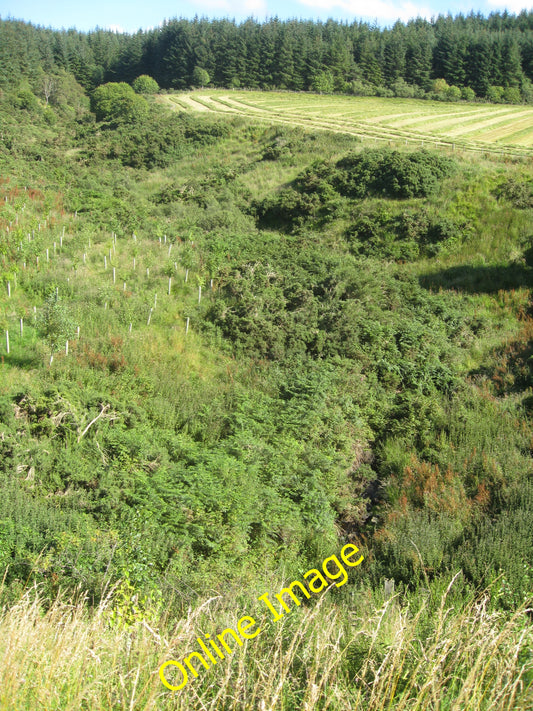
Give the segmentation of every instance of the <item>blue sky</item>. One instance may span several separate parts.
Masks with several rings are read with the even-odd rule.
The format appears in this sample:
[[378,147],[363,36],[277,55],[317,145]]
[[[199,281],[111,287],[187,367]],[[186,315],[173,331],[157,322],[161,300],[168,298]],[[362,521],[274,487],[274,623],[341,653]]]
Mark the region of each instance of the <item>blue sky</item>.
[[506,9],[517,14],[523,8],[529,9],[533,7],[533,0],[473,0],[474,4],[470,5],[454,0],[358,0],[199,0],[188,2],[180,0],[86,0],[78,3],[74,0],[0,0],[0,16],[4,19],[11,17],[54,28],[75,27],[81,30],[89,30],[98,26],[132,33],[140,28],[157,27],[165,18],[202,16],[213,17],[228,17],[240,20],[252,16],[260,20],[273,16],[288,18],[326,19],[330,17],[341,20],[375,20],[383,26],[392,24],[396,19],[406,20],[418,16],[430,18],[439,14],[479,11],[486,15],[493,11]]

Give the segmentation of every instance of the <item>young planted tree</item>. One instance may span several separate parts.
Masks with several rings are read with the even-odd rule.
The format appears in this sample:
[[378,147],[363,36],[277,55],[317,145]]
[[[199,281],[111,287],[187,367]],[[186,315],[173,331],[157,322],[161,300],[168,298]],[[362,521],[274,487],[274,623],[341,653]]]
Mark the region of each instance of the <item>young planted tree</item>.
[[50,352],[50,358],[49,365],[51,366],[54,353],[65,344],[67,340],[73,336],[75,331],[75,327],[67,308],[61,301],[56,293],[52,293],[46,300],[37,320],[37,329],[39,334],[46,342]]
[[187,241],[182,247],[179,259],[181,265],[185,270],[185,282],[189,281],[188,280],[188,276],[189,270],[193,268],[196,263],[194,249],[191,241]]

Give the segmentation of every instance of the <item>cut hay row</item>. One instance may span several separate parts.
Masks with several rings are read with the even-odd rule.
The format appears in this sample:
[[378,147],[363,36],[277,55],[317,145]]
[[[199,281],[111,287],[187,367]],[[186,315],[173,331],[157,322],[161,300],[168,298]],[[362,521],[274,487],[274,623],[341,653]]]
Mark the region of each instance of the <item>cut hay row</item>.
[[383,141],[405,144],[433,144],[437,147],[515,157],[530,157],[533,144],[533,108],[524,106],[502,106],[482,104],[445,105],[417,100],[368,97],[344,97],[281,93],[277,92],[236,92],[231,96],[221,90],[206,91],[161,98],[174,103],[174,107],[228,114],[232,113],[271,123],[280,123],[357,136],[364,140]]
[[[455,126],[459,123],[461,127],[475,125],[479,126],[485,121],[497,121],[503,119],[508,120],[511,113],[508,108],[498,111],[493,111],[479,112],[474,115],[470,112],[466,113],[459,112],[452,114],[447,114],[435,115],[431,117],[431,127],[434,132],[442,129],[445,131],[451,127]],[[397,128],[408,128],[418,130],[419,124],[427,124],[428,118],[428,114],[415,118],[408,118],[394,123]]]
[[[410,143],[414,142],[418,143],[422,141],[429,143],[435,142],[439,145],[453,147],[455,137],[451,132],[446,136],[440,136],[433,133],[426,133],[401,130],[385,125],[372,124],[370,126],[362,122],[336,120],[332,117],[325,119],[319,119],[313,116],[309,117],[296,112],[287,112],[277,113],[273,116],[270,112],[255,107],[254,115],[262,114],[273,119],[282,117],[300,125],[303,120],[313,128],[319,128],[343,132],[364,137],[368,137],[378,140],[385,140],[400,141]],[[246,114],[248,112],[242,110],[242,103],[237,100],[226,97],[217,97],[213,104],[223,103],[226,107],[231,106],[235,111]],[[461,148],[465,150],[480,150],[501,153],[504,147],[495,149],[490,146],[476,146],[460,143]],[[461,137],[460,130],[457,134],[457,138]],[[514,146],[509,149],[514,152]]]
[[[402,126],[388,123],[393,117],[404,116],[406,114],[395,114],[383,116],[379,119],[371,118],[363,122],[348,121],[345,116],[341,121],[336,121],[332,114],[328,114],[328,123],[334,121],[348,127],[367,132],[369,123],[376,129],[393,137],[429,140],[435,139],[435,128],[444,128],[449,130],[443,132],[445,136],[451,138],[473,133],[483,133],[485,128],[496,125],[505,129],[504,131],[499,131],[493,140],[498,140],[508,135],[515,133],[516,128],[525,129],[530,128],[533,137],[533,111],[517,111],[513,108],[502,109],[495,106],[496,111],[488,112],[484,111],[480,121],[478,116],[471,118],[471,112],[467,112],[468,120],[464,121],[465,112],[458,112],[452,116],[448,114],[445,120],[434,126],[432,121],[430,133],[415,132],[402,130]],[[301,111],[285,111],[285,115],[293,117],[302,117]],[[232,103],[236,106],[242,102],[224,96],[224,100]],[[422,118],[415,118],[416,123],[423,120],[427,124],[429,117]],[[405,120],[400,123],[407,128],[411,125]],[[309,117],[311,121],[320,117]],[[463,129],[465,123],[469,124],[467,128]],[[460,119],[460,126],[455,125]],[[525,143],[530,144],[526,137]]]

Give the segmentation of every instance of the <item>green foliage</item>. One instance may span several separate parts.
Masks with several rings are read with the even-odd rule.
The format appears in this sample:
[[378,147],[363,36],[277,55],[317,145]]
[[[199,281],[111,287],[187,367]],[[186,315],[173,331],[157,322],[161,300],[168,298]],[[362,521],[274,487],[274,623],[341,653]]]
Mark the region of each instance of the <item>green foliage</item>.
[[474,101],[476,96],[474,90],[470,87],[461,87],[461,98],[465,101],[470,102]]
[[111,127],[116,127],[122,123],[132,123],[141,121],[146,114],[147,106],[145,99],[137,95],[131,86],[123,82],[117,83],[111,82],[98,87],[91,95],[91,109],[95,114],[97,120],[107,123]]
[[420,247],[416,240],[409,234],[406,239],[401,240],[401,221],[394,218],[384,210],[363,210],[356,214],[347,233],[347,238],[352,252],[356,255],[364,255],[391,259],[412,261],[420,255]]
[[287,227],[291,229],[302,225],[307,221],[315,218],[322,203],[318,195],[303,194],[292,188],[288,188],[271,197],[257,202],[252,205],[252,213],[261,227],[271,227],[278,228]]
[[333,93],[334,89],[334,77],[330,71],[323,71],[318,73],[312,78],[311,85],[311,90],[321,94],[329,94]]
[[155,94],[159,92],[159,86],[155,80],[150,76],[145,74],[137,77],[134,81],[132,85],[133,90],[138,94]]
[[349,93],[350,93],[356,96],[376,96],[376,88],[372,85],[357,81],[353,80],[349,85]]
[[496,605],[507,610],[513,610],[522,603],[530,604],[533,587],[533,567],[531,563],[530,553],[533,542],[532,486],[529,480],[520,492],[513,492],[506,513],[493,521],[483,519],[476,523],[469,535],[463,536],[456,554],[458,560],[469,579],[477,581],[482,580],[488,585],[493,584],[492,593]]
[[466,98],[474,95],[472,94],[463,92],[460,87],[448,84],[445,79],[440,78],[434,80],[432,84],[430,96],[435,100],[455,102],[460,100],[461,98],[470,100]]
[[[146,106],[145,120],[131,123],[120,121],[113,131],[109,131],[103,136],[96,130],[88,152],[91,158],[101,157],[118,160],[125,166],[150,169],[166,167],[179,158],[190,153],[196,145],[208,145],[227,135],[229,129],[218,121],[192,116],[171,114],[159,107]],[[135,95],[136,99],[145,100]]]
[[192,77],[192,81],[193,85],[202,88],[210,83],[210,77],[207,71],[203,67],[196,66],[193,71]]
[[452,85],[446,91],[446,99],[451,102],[459,101],[462,97],[462,92],[460,88]]
[[350,155],[338,161],[335,167],[337,171],[333,179],[333,184],[341,194],[355,198],[362,198],[372,194],[403,198],[414,197],[425,197],[435,192],[441,181],[452,173],[454,165],[453,160],[444,156],[424,150],[411,153],[401,153],[397,151],[374,149]]
[[37,328],[39,334],[46,342],[51,355],[50,362],[52,362],[53,354],[60,348],[64,347],[67,340],[74,334],[75,326],[67,307],[59,298],[55,293],[51,293],[48,297],[38,317]]
[[494,103],[503,103],[504,93],[504,88],[500,86],[493,85],[488,88],[486,94],[486,98],[490,101]]
[[[0,29],[0,85],[5,88],[17,87],[23,79],[30,81],[34,92],[39,93],[35,83],[41,72],[55,76],[62,71],[72,72],[77,82],[90,91],[111,77],[120,82],[132,83],[139,77],[151,76],[164,89],[184,89],[191,86],[242,87],[269,89],[309,90],[323,93],[346,92],[357,95],[400,96],[426,96],[443,101],[456,101],[463,88],[471,89],[479,96],[492,96],[491,83],[499,84],[506,102],[529,100],[528,84],[533,78],[531,63],[531,14],[503,15],[496,12],[487,17],[479,15],[435,18],[418,22],[396,23],[393,32],[389,28],[379,29],[367,22],[340,22],[318,23],[292,19],[281,22],[279,18],[241,23],[205,19],[171,19],[163,27],[129,34],[100,29],[87,33],[38,27],[15,20],[3,20]],[[501,101],[497,91],[492,98]]]
[[[418,316],[407,308],[397,326],[392,325],[386,315],[389,304],[401,298],[399,293],[415,291],[418,308],[424,303],[425,319],[433,320],[430,314],[434,304],[411,282],[399,283],[379,270],[367,271],[363,277],[359,266],[343,267],[324,254],[320,266],[303,251],[297,261],[292,275],[283,275],[278,262],[246,264],[233,272],[225,272],[223,279],[225,284],[206,315],[237,348],[261,357],[278,361],[308,355],[317,356],[336,355],[359,362],[372,380],[376,379],[392,388],[399,386],[428,393],[435,389],[448,392],[455,384],[448,362],[451,354],[447,340],[451,332],[441,328],[438,336],[433,326],[431,348],[428,342],[430,330]],[[358,299],[367,298],[375,294],[376,300],[370,316],[360,317],[355,304]],[[387,298],[379,297],[379,284],[386,285]],[[311,274],[315,285],[312,290],[303,286],[310,281]]]
[[417,96],[417,87],[409,84],[403,79],[400,77],[395,81],[391,87],[393,92],[395,96],[399,97],[408,98],[413,98]]
[[533,207],[533,181],[529,180],[518,180],[514,178],[510,178],[501,183],[495,191],[496,196],[500,199],[506,200],[518,209],[527,209]]
[[460,238],[462,233],[461,229],[452,219],[438,215],[431,218],[425,210],[411,210],[396,214],[389,212],[383,207],[374,204],[355,210],[346,235],[351,251],[355,254],[404,261],[414,261],[420,256],[434,256],[454,246]]
[[[311,222],[320,225],[338,215],[342,206],[339,196],[360,200],[372,196],[385,196],[393,198],[425,197],[435,192],[442,180],[452,174],[455,166],[452,159],[423,150],[412,153],[402,153],[385,149],[370,149],[348,155],[333,166],[325,161],[317,161],[299,175],[290,186],[271,196],[253,203],[251,211],[260,226],[274,228],[284,227],[294,229]],[[438,228],[429,228],[423,241],[437,243],[452,235],[439,235]],[[382,255],[397,258],[415,258],[418,253],[415,247],[405,245],[399,249],[407,250],[403,256],[399,253]],[[369,241],[371,234],[364,235],[365,227],[356,224],[350,234],[361,234],[361,242]],[[386,242],[392,236],[377,233],[373,236]],[[398,229],[392,228],[391,234],[402,230],[401,224]]]
[[505,103],[516,104],[522,103],[522,97],[519,87],[513,87],[509,86],[504,88],[503,95],[503,100]]
[[57,107],[64,111],[70,111],[74,114],[76,118],[82,118],[89,108],[90,104],[89,100],[81,85],[75,80],[74,76],[64,70],[60,70],[57,75],[51,77],[52,81],[51,92],[49,101],[52,106]]
[[20,109],[25,110],[29,112],[35,112],[39,110],[40,106],[39,102],[37,98],[29,87],[21,87],[17,93],[17,104]]

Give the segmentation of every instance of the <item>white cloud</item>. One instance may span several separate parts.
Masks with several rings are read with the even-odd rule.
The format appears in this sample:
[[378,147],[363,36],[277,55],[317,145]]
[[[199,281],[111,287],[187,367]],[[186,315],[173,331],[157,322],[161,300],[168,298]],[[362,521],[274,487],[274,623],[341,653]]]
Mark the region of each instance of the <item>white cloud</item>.
[[511,13],[519,14],[523,9],[530,10],[533,6],[532,1],[524,0],[504,0],[504,2],[501,0],[488,0],[488,5],[496,9],[501,9],[499,10],[507,9]]
[[[398,3],[393,0],[374,0],[370,2],[367,0],[299,0],[299,2],[305,6],[331,10],[335,7],[340,9],[357,17],[362,17],[382,20],[393,21],[399,19],[404,21],[418,17],[424,17],[429,18],[436,13],[429,8],[421,5],[416,5],[411,2],[400,0]],[[519,0],[511,0],[511,2],[516,2]]]
[[156,29],[162,28],[165,23],[165,20],[161,20],[157,25],[151,25],[141,28],[146,32],[155,30]]
[[111,24],[113,25],[109,25],[105,28],[113,32],[119,33],[121,34],[126,33],[126,31],[121,25],[115,24]]

